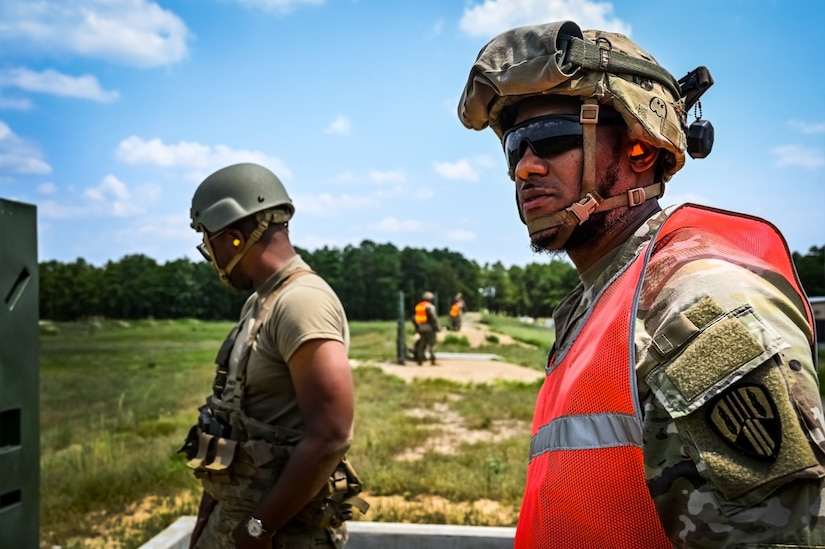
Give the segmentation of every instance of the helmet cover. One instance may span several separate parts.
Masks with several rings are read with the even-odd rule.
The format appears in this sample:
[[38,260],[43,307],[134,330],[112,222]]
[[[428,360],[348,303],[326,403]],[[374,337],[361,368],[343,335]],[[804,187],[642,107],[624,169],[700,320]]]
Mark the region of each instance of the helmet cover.
[[515,28],[498,35],[482,48],[471,70],[458,106],[458,116],[466,128],[481,130],[489,125],[500,138],[512,123],[508,118],[508,108],[528,96],[547,95],[562,95],[596,99],[599,104],[611,106],[623,117],[631,138],[648,143],[664,151],[663,180],[667,181],[684,165],[686,144],[686,120],[685,103],[678,83],[653,57],[623,34],[593,30],[581,31],[576,23],[569,21]]

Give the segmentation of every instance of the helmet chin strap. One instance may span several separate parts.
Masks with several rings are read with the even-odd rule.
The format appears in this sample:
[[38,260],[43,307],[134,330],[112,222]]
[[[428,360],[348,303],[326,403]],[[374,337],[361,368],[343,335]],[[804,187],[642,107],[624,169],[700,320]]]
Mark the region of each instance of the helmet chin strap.
[[270,211],[259,212],[256,216],[258,224],[246,240],[244,245],[240,250],[239,249],[222,270],[217,264],[214,253],[212,255],[212,264],[216,271],[222,284],[227,287],[234,290],[242,290],[233,285],[229,278],[230,274],[243,257],[260,238],[269,226],[271,224],[281,223],[286,224],[291,216],[288,213],[281,210],[268,210]]
[[628,190],[626,194],[603,198],[596,192],[596,130],[599,114],[599,106],[595,98],[586,98],[581,106],[580,119],[583,129],[583,160],[581,194],[578,200],[563,210],[526,222],[527,227],[531,238],[548,229],[558,227],[558,231],[547,246],[547,250],[561,250],[570,237],[575,227],[584,223],[592,214],[624,206],[634,207],[644,203],[647,199],[661,196],[664,187],[660,182],[644,187],[639,187]]

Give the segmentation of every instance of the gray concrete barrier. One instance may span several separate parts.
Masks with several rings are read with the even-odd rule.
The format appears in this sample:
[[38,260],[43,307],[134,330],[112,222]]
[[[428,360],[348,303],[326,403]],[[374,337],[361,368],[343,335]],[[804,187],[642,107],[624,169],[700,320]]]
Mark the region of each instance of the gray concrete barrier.
[[[350,534],[350,539],[346,549],[512,549],[515,532],[515,528],[393,523],[387,523],[354,521],[347,523]],[[195,520],[194,516],[183,516],[140,548],[143,549],[187,549],[190,536]]]

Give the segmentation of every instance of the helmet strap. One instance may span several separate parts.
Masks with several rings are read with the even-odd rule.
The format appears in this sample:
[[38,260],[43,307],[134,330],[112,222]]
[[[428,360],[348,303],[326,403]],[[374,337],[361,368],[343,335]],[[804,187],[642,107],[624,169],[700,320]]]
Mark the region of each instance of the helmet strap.
[[630,189],[624,194],[602,199],[596,190],[596,130],[599,114],[599,106],[595,97],[584,99],[580,113],[580,120],[583,130],[583,157],[581,195],[579,200],[563,210],[527,223],[528,231],[531,236],[549,228],[560,227],[550,246],[552,250],[561,250],[576,226],[582,224],[589,219],[592,214],[625,206],[634,207],[640,205],[650,198],[655,198],[663,194],[663,184],[658,182],[648,186]]
[[579,200],[564,210],[535,220],[527,224],[530,236],[552,227],[560,227],[550,246],[554,249],[562,249],[576,226],[584,223],[599,206],[602,200],[596,191],[596,129],[599,117],[599,106],[596,97],[584,98],[580,111],[580,120],[583,132],[583,153],[581,194]]
[[252,231],[241,249],[237,251],[224,268],[220,269],[215,262],[213,253],[213,263],[218,273],[221,282],[230,288],[234,288],[229,279],[229,275],[242,258],[261,237],[271,224],[286,224],[291,216],[289,213],[279,209],[267,210],[269,211],[258,212],[255,217],[258,222],[257,227]]
[[[596,191],[596,140],[597,142],[596,129],[599,118],[599,106],[595,97],[589,97],[584,100],[581,106],[580,115],[580,122],[582,126],[583,134],[583,153],[582,182],[580,199],[584,198]],[[586,220],[586,216],[580,223]]]

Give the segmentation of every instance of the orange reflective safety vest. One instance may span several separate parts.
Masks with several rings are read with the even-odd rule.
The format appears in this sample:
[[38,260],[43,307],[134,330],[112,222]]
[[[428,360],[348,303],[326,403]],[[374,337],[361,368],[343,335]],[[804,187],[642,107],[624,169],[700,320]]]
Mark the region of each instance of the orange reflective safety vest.
[[420,301],[415,307],[415,312],[414,320],[417,325],[427,324],[427,318],[426,307],[428,303],[427,301]]
[[460,304],[461,303],[457,302],[452,305],[452,306],[449,313],[451,317],[455,317],[459,316],[460,312]]
[[526,484],[515,540],[515,549],[584,548],[602,547],[644,549],[672,547],[661,525],[646,484],[642,448],[642,415],[637,392],[634,320],[648,262],[669,250],[671,236],[678,230],[701,232],[705,237],[689,256],[673,255],[667,259],[682,263],[697,257],[719,257],[744,266],[766,266],[782,275],[797,291],[812,323],[810,308],[799,283],[785,241],[775,227],[760,219],[687,204],[672,212],[644,251],[609,284],[585,314],[578,334],[571,343],[557,350],[548,360],[547,374],[536,403]]

